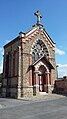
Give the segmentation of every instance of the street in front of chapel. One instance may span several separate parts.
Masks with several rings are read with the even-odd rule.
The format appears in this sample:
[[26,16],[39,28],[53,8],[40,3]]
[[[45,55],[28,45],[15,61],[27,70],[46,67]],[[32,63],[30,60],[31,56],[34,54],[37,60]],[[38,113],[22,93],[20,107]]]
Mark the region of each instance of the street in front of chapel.
[[40,101],[40,99],[28,100],[28,99],[26,100],[22,99],[24,100],[9,99],[4,98],[0,98],[0,119],[32,119],[30,118],[35,119],[67,119],[67,97],[59,95],[47,95],[43,100],[43,97]]

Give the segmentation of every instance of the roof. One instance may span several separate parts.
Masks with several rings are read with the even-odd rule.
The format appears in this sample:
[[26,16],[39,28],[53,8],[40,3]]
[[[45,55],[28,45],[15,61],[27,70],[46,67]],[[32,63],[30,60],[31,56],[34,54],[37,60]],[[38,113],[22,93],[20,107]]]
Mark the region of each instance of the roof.
[[[20,41],[20,37],[18,35],[17,37],[5,45],[4,44],[4,48],[5,48],[14,43],[18,41],[19,39]],[[29,31],[25,32],[21,32],[18,34],[22,33],[26,36],[30,33],[35,31],[37,29],[36,25],[35,27],[32,27]]]
[[5,45],[4,48],[5,48],[14,43],[15,41],[16,43],[19,39],[19,36],[17,37]]
[[[46,31],[42,26],[34,25],[31,29],[26,32],[20,32],[19,35],[20,33],[24,34],[24,37],[26,37],[40,28],[42,29],[44,34],[46,34],[46,35],[53,44],[55,44],[51,38]],[[16,42],[21,38],[19,36],[17,37],[4,46],[4,48],[5,48],[12,44]]]
[[44,27],[43,29],[52,42],[54,44],[56,44],[49,35],[45,29]]
[[37,60],[33,65],[32,63],[33,66],[37,64],[39,61],[43,59],[45,62],[46,60],[46,63],[51,67],[49,68],[54,69],[53,65],[50,63],[49,58],[48,60],[44,54],[42,57]]

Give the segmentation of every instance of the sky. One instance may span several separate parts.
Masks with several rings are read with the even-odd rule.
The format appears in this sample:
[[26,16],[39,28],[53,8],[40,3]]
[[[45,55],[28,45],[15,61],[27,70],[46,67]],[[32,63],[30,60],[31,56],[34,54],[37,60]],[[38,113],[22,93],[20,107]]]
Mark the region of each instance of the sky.
[[56,65],[58,65],[58,77],[62,77],[67,75],[67,0],[0,0],[0,73],[2,72],[3,62],[3,46],[10,41],[19,35],[19,32],[25,32],[31,28],[37,21],[36,16],[34,16],[34,13],[38,10],[40,10],[42,17],[41,22],[48,33],[52,39],[56,44],[55,52],[56,58]]

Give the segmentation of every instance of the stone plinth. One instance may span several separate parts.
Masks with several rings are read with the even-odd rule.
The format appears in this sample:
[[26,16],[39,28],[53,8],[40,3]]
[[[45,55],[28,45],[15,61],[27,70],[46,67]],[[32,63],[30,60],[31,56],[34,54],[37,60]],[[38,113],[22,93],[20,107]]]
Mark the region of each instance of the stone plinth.
[[35,95],[35,96],[39,95],[39,85],[34,85],[33,88],[33,95]]
[[21,97],[28,97],[33,96],[33,86],[24,86],[23,88],[22,86]]
[[52,86],[53,85],[48,85],[48,93],[50,93],[51,94],[53,89]]

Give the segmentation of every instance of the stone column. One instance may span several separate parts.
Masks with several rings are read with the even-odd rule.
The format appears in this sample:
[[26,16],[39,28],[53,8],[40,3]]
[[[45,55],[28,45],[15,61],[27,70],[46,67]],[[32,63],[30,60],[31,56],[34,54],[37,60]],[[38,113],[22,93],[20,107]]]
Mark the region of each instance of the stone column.
[[48,71],[47,73],[47,80],[49,86],[50,84],[49,73]]
[[47,91],[48,93],[52,93],[50,82],[50,75],[49,77],[50,72],[46,72],[47,76]]
[[35,79],[34,90],[34,94],[37,95],[39,94],[39,88],[38,75],[38,71],[34,71],[34,76],[35,74],[34,78],[35,77],[34,81]]
[[[31,68],[30,66],[29,77],[29,83],[31,87],[32,85],[32,66]],[[31,66],[32,62],[32,56],[30,54],[29,59],[29,65]]]
[[18,99],[21,98],[21,46],[18,46],[18,87],[17,91],[18,89],[17,96]]
[[34,76],[35,80],[34,78],[35,82],[35,85],[39,85],[38,78],[38,71],[34,71]]

